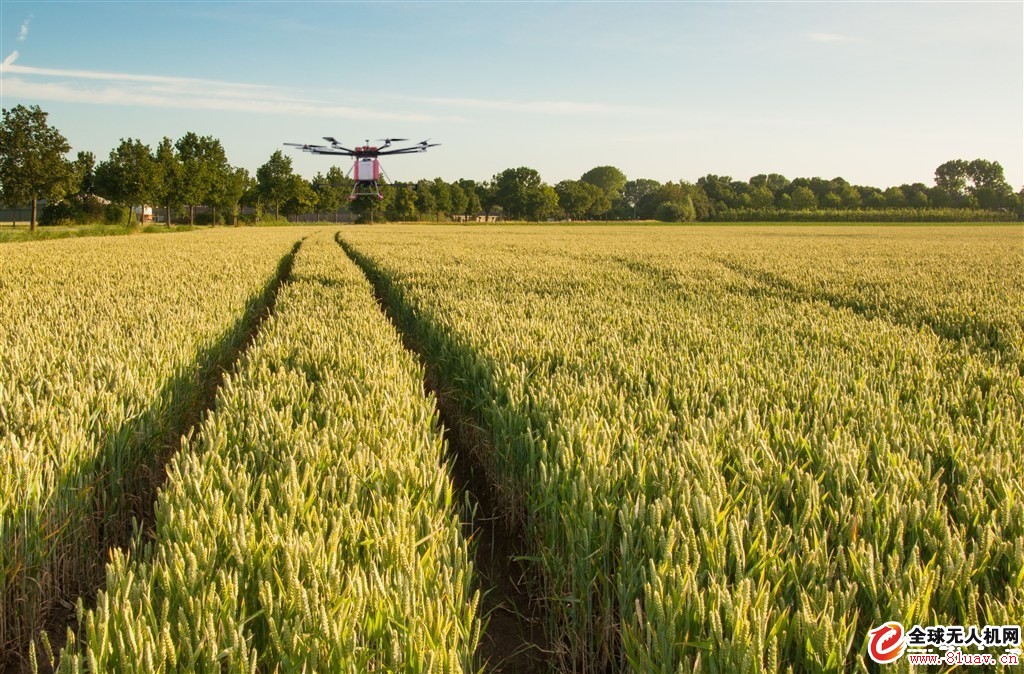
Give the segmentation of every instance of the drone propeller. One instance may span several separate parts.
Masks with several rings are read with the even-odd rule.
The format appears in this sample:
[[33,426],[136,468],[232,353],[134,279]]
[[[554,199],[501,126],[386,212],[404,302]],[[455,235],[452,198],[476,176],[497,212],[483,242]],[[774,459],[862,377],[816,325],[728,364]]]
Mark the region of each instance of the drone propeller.
[[339,145],[341,143],[338,141],[333,137],[323,137],[323,139],[335,145]]
[[381,139],[376,139],[377,142],[383,142],[387,143],[398,142],[403,142],[409,140],[405,138],[383,138]]

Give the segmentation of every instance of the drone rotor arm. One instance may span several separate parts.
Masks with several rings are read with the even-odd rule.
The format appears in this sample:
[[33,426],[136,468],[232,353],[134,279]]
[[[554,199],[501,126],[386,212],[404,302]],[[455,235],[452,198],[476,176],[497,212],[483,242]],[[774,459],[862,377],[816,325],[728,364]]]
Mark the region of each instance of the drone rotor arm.
[[310,146],[302,149],[313,154],[350,156],[356,156],[355,152],[342,148],[330,148],[323,146]]
[[382,156],[387,155],[391,155],[406,154],[415,153],[421,151],[417,148],[401,148],[397,149],[384,151],[379,151],[378,154]]

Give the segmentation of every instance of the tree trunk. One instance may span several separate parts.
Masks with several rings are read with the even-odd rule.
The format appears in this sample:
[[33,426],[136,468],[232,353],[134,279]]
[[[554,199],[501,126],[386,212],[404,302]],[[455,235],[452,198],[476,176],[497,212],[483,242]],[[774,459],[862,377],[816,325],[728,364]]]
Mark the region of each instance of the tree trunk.
[[194,223],[195,213],[195,205],[190,205],[190,226],[194,226],[195,222]]
[[320,221],[320,214],[319,210],[316,210],[316,222],[319,223]]
[[171,208],[170,204],[165,206],[166,222],[166,227],[171,229]]
[[216,206],[212,207],[212,215],[211,224],[212,226],[216,226]]
[[30,231],[34,232],[36,228],[37,214],[37,197],[33,197],[32,202],[32,209],[30,225]]
[[275,219],[279,219],[280,215],[279,214],[279,202],[275,202]]
[[128,211],[127,226],[131,226],[133,224],[134,214],[133,209],[131,205],[128,206]]

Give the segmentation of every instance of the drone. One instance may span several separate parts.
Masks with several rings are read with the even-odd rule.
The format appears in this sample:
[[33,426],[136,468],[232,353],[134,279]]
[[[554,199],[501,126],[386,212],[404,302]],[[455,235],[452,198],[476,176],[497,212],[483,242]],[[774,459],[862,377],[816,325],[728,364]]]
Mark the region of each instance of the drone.
[[330,146],[292,143],[285,143],[286,146],[297,147],[304,151],[314,154],[347,156],[356,158],[352,167],[346,175],[352,175],[355,181],[349,200],[353,200],[362,195],[376,196],[378,200],[383,200],[379,182],[381,176],[387,177],[380,165],[378,156],[408,154],[425,152],[428,148],[440,145],[439,143],[430,143],[428,139],[411,146],[391,149],[392,143],[409,142],[406,138],[385,138],[374,141],[384,143],[380,146],[371,146],[369,140],[364,140],[365,144],[354,148],[345,147],[333,137],[322,137]]

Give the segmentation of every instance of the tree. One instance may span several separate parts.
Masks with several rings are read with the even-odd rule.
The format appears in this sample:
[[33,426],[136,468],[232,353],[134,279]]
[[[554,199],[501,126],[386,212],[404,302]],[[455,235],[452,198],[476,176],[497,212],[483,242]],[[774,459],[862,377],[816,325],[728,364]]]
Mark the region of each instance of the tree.
[[870,208],[884,208],[886,204],[884,193],[879,189],[875,187],[861,186],[858,189],[862,196],[864,205]]
[[194,215],[195,205],[201,201],[206,192],[206,178],[203,174],[204,167],[199,158],[201,152],[199,136],[193,132],[188,132],[181,138],[175,144],[181,167],[176,184],[178,196],[183,202],[189,206],[190,220],[190,225],[194,225]]
[[468,215],[474,216],[483,211],[484,209],[478,192],[474,191],[470,192],[467,192],[467,198],[468,202],[464,212]]
[[833,190],[833,182],[819,177],[813,177],[807,180],[807,185],[814,194],[818,203],[822,203],[826,195]]
[[751,208],[760,209],[771,207],[775,201],[775,197],[771,190],[766,185],[762,184],[751,188],[748,193],[750,200],[750,204]]
[[892,208],[902,208],[906,206],[907,202],[906,196],[901,188],[893,186],[886,189],[883,193],[886,206]]
[[181,165],[180,178],[178,182],[178,196],[190,209],[190,224],[194,225],[195,205],[212,203],[217,200],[217,193],[229,169],[224,150],[219,140],[210,136],[199,136],[193,132],[189,132],[175,143]]
[[451,213],[452,209],[452,203],[450,187],[444,180],[438,177],[431,183],[430,188],[434,196],[434,208],[435,220],[440,220],[440,213]]
[[637,218],[637,207],[641,200],[647,195],[652,194],[660,188],[661,184],[655,180],[642,178],[626,182],[623,191],[623,202],[630,208],[633,220]]
[[387,212],[387,216],[390,220],[399,221],[411,221],[416,219],[417,215],[416,201],[417,197],[416,191],[410,187],[407,186],[395,187],[394,194],[394,198],[391,200],[390,207]]
[[922,183],[908,184],[901,185],[901,189],[904,193],[906,200],[908,206],[916,208],[925,208],[929,206],[930,202],[928,194],[928,187]]
[[608,207],[605,211],[610,210],[612,204],[622,199],[627,178],[623,172],[614,166],[599,166],[588,171],[581,176],[580,181],[597,187],[608,197]]
[[793,209],[802,210],[810,210],[817,207],[817,198],[811,189],[806,186],[798,186],[791,192],[791,201]]
[[344,174],[336,165],[329,168],[325,177],[327,191],[330,193],[330,197],[321,208],[326,210],[330,205],[335,213],[349,203],[349,198],[355,183],[353,179]]
[[[311,182],[311,187],[316,195],[316,215],[318,223],[320,221],[320,211],[336,212],[340,209],[343,199],[348,195],[343,195],[341,190],[337,184],[332,182],[332,177],[329,170],[327,177],[318,172]],[[335,166],[331,168],[337,170]]]
[[154,200],[165,207],[166,225],[169,229],[172,224],[172,209],[180,197],[182,174],[182,166],[175,146],[169,137],[164,137],[156,149],[155,158],[157,178]]
[[557,216],[559,209],[558,196],[553,187],[543,182],[536,190],[530,192],[528,196],[526,215],[531,220],[542,220]]
[[928,198],[931,205],[938,208],[947,208],[953,206],[953,197],[948,191],[941,187],[937,186],[928,189]]
[[937,167],[935,173],[935,185],[945,191],[955,201],[962,197],[965,193],[967,173],[967,162],[960,160],[952,160],[944,163]]
[[451,213],[456,214],[463,215],[467,213],[467,208],[469,204],[469,199],[466,193],[458,183],[453,183],[450,185],[451,207]]
[[122,139],[117,148],[111,150],[108,160],[101,163],[96,167],[96,188],[99,195],[128,208],[128,224],[133,220],[132,207],[144,205],[153,198],[158,179],[156,161],[151,154],[149,146],[136,139]]
[[280,218],[280,206],[289,196],[289,190],[291,186],[292,168],[292,160],[281,151],[277,149],[265,164],[259,167],[256,174],[259,195],[275,205],[275,218]]
[[417,184],[415,188],[416,192],[416,208],[420,214],[433,214],[436,210],[436,200],[434,191],[431,189],[432,183],[422,178]]
[[560,207],[570,219],[597,218],[607,213],[611,208],[611,201],[606,193],[600,188],[593,184],[582,181],[566,180],[556,185],[554,189],[558,197]]
[[288,181],[287,196],[281,207],[282,211],[287,215],[294,216],[311,212],[316,206],[316,194],[310,184],[299,175],[291,174]]
[[713,211],[710,199],[702,188],[695,184],[684,181],[679,181],[679,188],[685,196],[689,198],[694,207],[697,220],[705,220],[713,215]]
[[228,188],[228,184],[233,178],[234,167],[229,164],[221,151],[222,159],[214,165],[210,182],[208,186],[208,192],[205,201],[208,205],[212,207],[212,224],[216,225],[218,221],[217,214],[217,209],[230,201],[226,197],[225,192]]
[[568,218],[576,220],[582,219],[589,214],[598,198],[608,199],[603,191],[596,185],[579,180],[563,180],[554,186],[560,207]]
[[[543,183],[539,174],[536,170],[526,167],[506,169],[494,177],[493,181],[494,195],[494,204],[502,207],[503,211],[519,219],[538,219],[537,213],[548,200],[548,195],[543,195]],[[557,212],[558,204],[557,195],[552,189],[554,208]]]
[[657,219],[663,222],[680,222],[693,221],[696,217],[696,213],[692,201],[689,197],[685,197],[683,201],[668,201],[663,203],[658,207],[655,215]]
[[855,186],[848,184],[841,188],[839,195],[841,200],[842,207],[849,209],[859,208],[861,204],[861,193]]
[[976,159],[968,163],[966,173],[969,182],[968,187],[968,192],[977,199],[980,208],[992,209],[1011,207],[1013,202],[1011,198],[1013,194],[1012,188],[1005,179],[1003,167],[999,163],[980,159]]
[[13,109],[3,109],[3,119],[0,125],[0,198],[10,207],[32,202],[30,228],[33,232],[36,228],[39,200],[57,201],[75,190],[75,172],[65,156],[70,150],[70,146],[65,138],[58,130],[47,123],[47,115],[39,106],[25,107],[17,104]]
[[588,185],[588,189],[591,188],[597,190],[594,194],[594,198],[590,207],[585,214],[589,219],[597,219],[605,216],[612,210],[612,201],[610,197],[594,185]]
[[231,224],[238,226],[238,217],[240,204],[246,192],[254,186],[254,181],[250,176],[247,170],[243,168],[232,168],[225,177],[216,202],[214,202],[215,207],[219,207],[231,216]]
[[77,194],[84,197],[94,194],[95,184],[95,167],[96,163],[94,153],[87,151],[79,151],[73,165],[74,181],[77,185]]
[[730,208],[736,206],[736,194],[731,177],[709,174],[697,180],[697,186],[704,191],[711,203],[713,210],[717,211],[723,208]]
[[476,215],[485,209],[481,201],[481,194],[482,188],[477,185],[475,181],[467,179],[460,179],[456,183],[466,195],[467,200],[467,204],[461,211],[467,215]]

